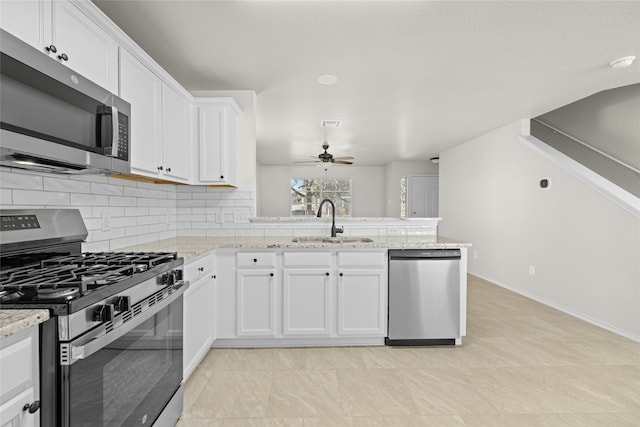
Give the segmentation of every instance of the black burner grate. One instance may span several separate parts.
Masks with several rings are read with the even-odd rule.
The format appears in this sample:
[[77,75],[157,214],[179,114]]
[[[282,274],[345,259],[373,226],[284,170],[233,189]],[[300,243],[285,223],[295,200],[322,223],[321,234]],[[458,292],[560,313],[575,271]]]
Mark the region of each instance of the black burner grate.
[[[174,253],[118,252],[102,252],[71,255],[56,256],[34,263],[33,256],[25,257],[25,265],[6,269],[4,262],[0,274],[0,298],[3,302],[14,301],[19,293],[20,299],[38,300],[53,300],[57,298],[64,301],[81,296],[103,287],[109,286],[151,269],[156,266],[176,260],[178,256]],[[15,266],[15,262],[10,265]]]

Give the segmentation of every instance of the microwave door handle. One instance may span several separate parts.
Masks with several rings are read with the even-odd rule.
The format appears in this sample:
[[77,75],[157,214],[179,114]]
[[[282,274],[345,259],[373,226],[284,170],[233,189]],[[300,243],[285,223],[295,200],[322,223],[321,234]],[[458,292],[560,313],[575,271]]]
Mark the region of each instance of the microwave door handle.
[[111,110],[112,120],[112,137],[111,152],[107,154],[113,157],[117,157],[118,153],[119,133],[119,124],[118,111],[115,106],[110,106]]

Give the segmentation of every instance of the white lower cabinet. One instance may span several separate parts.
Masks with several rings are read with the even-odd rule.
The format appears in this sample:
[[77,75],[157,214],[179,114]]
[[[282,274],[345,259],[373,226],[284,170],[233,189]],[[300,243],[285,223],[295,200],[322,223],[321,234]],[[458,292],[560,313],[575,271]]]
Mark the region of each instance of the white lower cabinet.
[[275,337],[276,306],[276,279],[275,272],[271,270],[239,269],[237,273],[237,279],[236,283],[237,293],[236,307],[237,313],[237,335],[241,337]]
[[338,324],[338,334],[343,336],[358,335],[386,336],[387,288],[386,270],[378,269],[340,269],[338,276],[338,308],[337,312]]
[[212,254],[190,262],[184,268],[185,280],[190,282],[189,288],[184,292],[183,319],[184,340],[183,359],[183,377],[186,381],[206,354],[215,338],[215,317],[211,309],[215,304],[215,289],[216,275],[214,269],[214,258]]
[[38,326],[33,326],[19,333],[4,339],[0,342],[0,427],[34,427],[40,425],[39,420],[40,414],[39,410],[33,413],[29,413],[29,404],[34,409],[39,398],[39,371],[38,348]]
[[263,345],[326,345],[381,344],[386,335],[387,301],[387,272],[386,249],[278,249],[255,251],[226,249],[218,253],[219,270],[217,315],[218,337],[213,345],[223,347]]
[[283,335],[319,335],[328,336],[330,332],[330,317],[331,313],[330,294],[331,276],[327,269],[285,269],[283,275]]

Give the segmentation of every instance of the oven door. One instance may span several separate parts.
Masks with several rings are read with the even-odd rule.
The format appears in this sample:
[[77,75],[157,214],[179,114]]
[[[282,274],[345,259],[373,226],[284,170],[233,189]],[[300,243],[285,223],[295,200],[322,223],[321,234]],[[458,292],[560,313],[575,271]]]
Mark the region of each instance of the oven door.
[[[183,292],[185,287],[153,306],[137,317],[106,334],[88,341],[86,336],[70,343],[71,364],[61,366],[62,426],[152,426],[181,386],[183,371]],[[177,418],[183,408],[181,399]]]

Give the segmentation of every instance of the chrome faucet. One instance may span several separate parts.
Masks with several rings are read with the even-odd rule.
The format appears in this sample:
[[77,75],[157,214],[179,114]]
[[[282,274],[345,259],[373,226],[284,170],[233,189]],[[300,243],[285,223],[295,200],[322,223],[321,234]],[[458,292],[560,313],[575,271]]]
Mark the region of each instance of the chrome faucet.
[[317,215],[318,218],[321,218],[322,212],[322,208],[325,202],[327,202],[331,205],[332,209],[332,218],[331,237],[336,237],[337,233],[343,233],[345,229],[341,228],[336,228],[335,223],[335,211],[336,209],[334,203],[329,199],[325,199],[321,201]]

